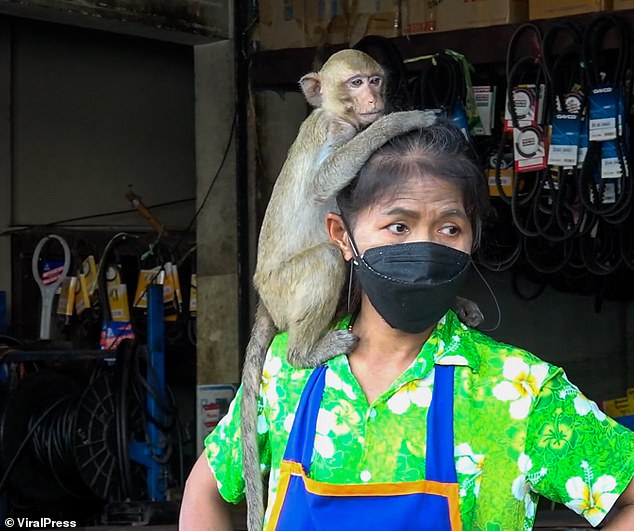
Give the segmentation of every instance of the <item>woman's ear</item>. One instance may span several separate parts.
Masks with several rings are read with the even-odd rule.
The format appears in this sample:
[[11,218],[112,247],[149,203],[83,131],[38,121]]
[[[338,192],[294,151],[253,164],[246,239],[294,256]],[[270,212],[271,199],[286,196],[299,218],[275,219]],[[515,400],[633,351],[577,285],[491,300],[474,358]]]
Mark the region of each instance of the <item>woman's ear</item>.
[[338,246],[342,253],[344,260],[348,261],[352,259],[354,255],[351,247],[347,229],[340,214],[331,212],[326,215],[326,227],[329,238],[331,242]]

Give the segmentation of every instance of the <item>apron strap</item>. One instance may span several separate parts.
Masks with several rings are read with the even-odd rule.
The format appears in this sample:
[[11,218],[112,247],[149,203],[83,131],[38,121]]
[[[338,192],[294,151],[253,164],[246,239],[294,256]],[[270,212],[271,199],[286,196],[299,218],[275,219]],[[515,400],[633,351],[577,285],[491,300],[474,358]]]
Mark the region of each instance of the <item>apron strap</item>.
[[454,398],[454,366],[435,365],[434,386],[432,397],[427,419],[427,438],[425,479],[448,483],[457,483],[457,477],[454,458],[453,402]]
[[325,375],[327,368],[325,364],[313,370],[304,388],[295,414],[295,418],[287,444],[284,456],[284,460],[297,462],[301,463],[307,474],[309,470],[313,452],[317,418],[325,385]]

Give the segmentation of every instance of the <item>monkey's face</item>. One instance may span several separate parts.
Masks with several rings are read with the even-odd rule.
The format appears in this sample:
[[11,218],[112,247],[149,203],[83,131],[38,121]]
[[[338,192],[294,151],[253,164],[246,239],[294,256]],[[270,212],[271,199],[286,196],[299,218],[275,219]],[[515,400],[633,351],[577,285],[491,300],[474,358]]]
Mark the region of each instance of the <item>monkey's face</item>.
[[375,73],[358,73],[345,80],[344,88],[351,106],[350,111],[355,117],[357,122],[361,127],[365,127],[384,115],[384,100],[383,96],[384,88],[384,80],[382,75]]

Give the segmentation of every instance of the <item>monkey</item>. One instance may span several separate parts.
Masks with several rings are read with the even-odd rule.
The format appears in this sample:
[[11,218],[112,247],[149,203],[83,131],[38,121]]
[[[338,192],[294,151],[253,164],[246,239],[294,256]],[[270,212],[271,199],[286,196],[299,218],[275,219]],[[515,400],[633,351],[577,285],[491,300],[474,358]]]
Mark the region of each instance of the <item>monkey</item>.
[[346,265],[338,249],[328,241],[325,225],[326,213],[337,210],[334,197],[356,174],[372,153],[391,138],[431,124],[433,120],[421,111],[402,111],[384,115],[385,75],[382,67],[368,55],[358,50],[344,49],[332,55],[318,71],[305,74],[298,83],[307,101],[314,109],[302,123],[276,181],[261,225],[253,281],[259,300],[242,370],[241,422],[243,462],[247,507],[247,523],[249,531],[262,530],[264,510],[257,441],[257,403],[265,355],[274,336],[281,329],[288,333],[287,361],[298,368],[314,368],[336,355],[351,353],[358,339],[348,330],[326,331],[334,316],[346,275]]

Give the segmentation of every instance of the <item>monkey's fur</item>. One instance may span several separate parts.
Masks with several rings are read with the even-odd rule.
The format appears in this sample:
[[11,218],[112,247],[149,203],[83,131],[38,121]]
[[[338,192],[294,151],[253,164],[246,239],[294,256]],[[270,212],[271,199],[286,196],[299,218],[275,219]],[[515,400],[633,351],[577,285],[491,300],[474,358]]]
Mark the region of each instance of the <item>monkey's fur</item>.
[[[244,363],[242,377],[241,419],[243,462],[247,508],[248,531],[262,530],[264,516],[262,479],[260,471],[257,438],[257,403],[265,355],[273,337],[280,329],[288,332],[287,360],[294,366],[308,368],[318,366],[334,356],[352,351],[358,339],[348,330],[326,331],[334,316],[346,275],[346,266],[338,248],[329,242],[325,226],[325,215],[336,210],[334,197],[357,173],[373,152],[393,137],[430,125],[431,121],[422,111],[405,111],[382,116],[384,100],[383,70],[371,57],[356,50],[343,50],[331,56],[318,73],[306,74],[300,82],[304,95],[315,108],[302,124],[275,184],[261,227],[254,284],[260,299]],[[355,89],[345,85],[354,75],[375,83],[378,102],[373,102],[376,112],[367,114],[353,97]],[[374,121],[362,131],[362,126]]]

